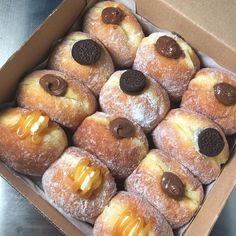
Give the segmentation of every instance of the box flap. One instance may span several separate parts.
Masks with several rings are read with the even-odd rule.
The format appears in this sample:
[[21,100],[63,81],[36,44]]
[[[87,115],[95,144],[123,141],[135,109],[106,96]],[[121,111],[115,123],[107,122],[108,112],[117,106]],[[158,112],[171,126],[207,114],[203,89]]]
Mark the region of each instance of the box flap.
[[183,36],[192,46],[215,59],[216,62],[228,69],[236,73],[236,13],[236,1],[232,0],[225,1],[219,0],[207,0],[209,1],[201,0],[197,1],[193,0],[153,0],[145,1],[145,5],[143,0],[136,0],[138,13],[142,15],[147,19],[159,27],[165,29],[176,32]]

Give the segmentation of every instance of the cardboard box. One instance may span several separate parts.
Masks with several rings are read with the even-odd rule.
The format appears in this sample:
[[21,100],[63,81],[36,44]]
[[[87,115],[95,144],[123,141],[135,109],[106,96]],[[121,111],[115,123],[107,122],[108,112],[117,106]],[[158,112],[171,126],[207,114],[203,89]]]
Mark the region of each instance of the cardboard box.
[[[223,5],[221,0],[196,1],[180,0],[151,0],[147,1],[143,0],[136,0],[136,6],[137,14],[142,16],[155,25],[161,28],[177,32],[181,35],[195,48],[201,51],[215,59],[220,64],[231,71],[236,72],[236,33],[236,17],[236,5],[235,1],[227,0],[227,5]],[[20,78],[31,69],[45,60],[49,51],[50,47],[55,40],[62,37],[72,26],[89,1],[83,0],[65,0],[47,19],[36,31],[26,43],[7,62],[2,68],[0,72],[0,104],[12,101],[17,84]],[[236,182],[236,155],[234,155],[223,169],[221,174],[208,194],[199,212],[185,232],[184,236],[191,236],[208,235],[227,199],[234,187]],[[45,216],[58,228],[66,235],[84,235],[81,233],[86,231],[86,225],[82,223],[79,225],[80,231],[60,213],[41,197],[39,193],[28,185],[26,177],[21,176],[5,166],[1,161],[0,164],[0,175],[19,192]]]

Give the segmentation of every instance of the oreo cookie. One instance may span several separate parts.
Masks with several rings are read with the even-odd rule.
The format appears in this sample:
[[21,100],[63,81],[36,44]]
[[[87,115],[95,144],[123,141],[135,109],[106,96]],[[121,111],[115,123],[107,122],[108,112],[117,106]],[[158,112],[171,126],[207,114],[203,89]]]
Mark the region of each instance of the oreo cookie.
[[82,65],[92,65],[96,63],[99,59],[101,55],[102,49],[100,45],[91,39],[87,39],[85,40],[81,40],[75,43],[72,48],[72,56],[76,62],[77,62]]
[[201,131],[201,132],[198,136],[198,142],[199,152],[204,155],[211,157],[218,156],[216,155],[220,154],[224,147],[225,143],[223,138],[219,131],[213,128],[208,128]]
[[146,83],[146,79],[145,75],[141,72],[137,70],[127,70],[121,75],[120,80],[120,87],[122,91],[130,95],[136,95],[141,93],[145,87]]

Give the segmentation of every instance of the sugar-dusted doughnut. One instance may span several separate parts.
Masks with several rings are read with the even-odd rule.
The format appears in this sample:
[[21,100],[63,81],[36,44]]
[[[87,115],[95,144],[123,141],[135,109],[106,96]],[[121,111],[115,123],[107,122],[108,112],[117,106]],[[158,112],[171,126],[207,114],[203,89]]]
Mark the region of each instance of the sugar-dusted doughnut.
[[93,224],[98,215],[102,212],[104,208],[112,197],[116,192],[116,185],[114,180],[106,166],[99,161],[95,156],[81,149],[73,147],[69,147],[57,161],[51,165],[49,169],[43,174],[42,183],[47,199],[54,205],[63,210],[74,218],[91,223]]
[[79,127],[75,133],[73,139],[75,145],[88,151],[97,156],[104,163],[105,163],[110,170],[113,176],[119,179],[125,179],[138,165],[148,152],[148,143],[146,137],[143,132],[141,128],[137,125],[126,119],[121,117],[113,116],[101,112],[97,112],[94,114],[86,118]]
[[182,96],[184,92],[187,88],[188,84],[193,77],[200,66],[199,60],[197,56],[191,47],[181,38],[176,35],[171,33],[156,32],[151,34],[147,37],[143,39],[137,51],[136,57],[134,63],[133,68],[141,71],[157,80],[167,91],[172,101],[180,101]]
[[109,1],[103,1],[98,3],[97,3],[90,9],[88,11],[84,18],[83,26],[83,30],[88,33],[98,38],[105,46],[109,51],[111,55],[116,66],[121,67],[130,67],[133,63],[137,49],[141,41],[144,36],[142,29],[135,17],[132,13],[127,7],[120,3]]
[[85,33],[81,32],[72,32],[65,37],[61,43],[56,47],[52,53],[49,58],[48,66],[50,69],[57,70],[63,72],[72,78],[77,79],[81,81],[96,95],[98,95],[102,87],[106,81],[114,71],[114,68],[112,60],[109,54],[103,45],[95,38]]
[[48,116],[39,111],[31,111],[20,108],[11,108],[0,112],[0,128],[1,132],[0,139],[0,158],[9,166],[21,173],[29,175],[38,176],[42,175],[47,168],[56,160],[57,160],[67,146],[67,138],[65,133],[62,128],[54,122],[50,121]]
[[38,70],[26,76],[20,84],[18,88],[17,97],[17,101],[20,106],[26,108],[30,110],[39,110],[45,112],[49,116],[51,120],[55,121],[64,126],[69,128],[76,129],[85,117],[95,112],[96,108],[96,101],[95,97],[87,87],[83,85],[80,81],[71,79],[71,78],[63,73],[57,71],[51,70]]
[[229,148],[224,134],[220,127],[214,122],[202,115],[182,109],[176,109],[170,111],[164,120],[157,126],[153,132],[153,139],[156,146],[173,158],[177,159],[180,163],[188,169],[204,184],[210,183],[218,177],[221,171],[221,164],[224,164],[228,160],[229,154]]
[[200,113],[207,116],[211,119],[218,123],[227,135],[236,133],[236,77],[228,72],[219,69],[213,68],[204,68],[199,71],[194,78],[190,83],[187,90],[184,94],[181,104],[181,107],[185,107],[183,108]]

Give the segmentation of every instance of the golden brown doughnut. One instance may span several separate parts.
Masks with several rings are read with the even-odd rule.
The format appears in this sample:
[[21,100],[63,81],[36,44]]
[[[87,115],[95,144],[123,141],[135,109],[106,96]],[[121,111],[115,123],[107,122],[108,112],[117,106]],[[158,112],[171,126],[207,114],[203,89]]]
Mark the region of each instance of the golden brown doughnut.
[[144,36],[142,29],[135,17],[132,13],[127,7],[120,3],[109,1],[103,1],[97,3],[90,9],[89,9],[84,18],[83,27],[83,31],[84,31],[96,37],[103,43],[110,53],[116,66],[119,67],[130,67],[133,63],[137,49],[141,41]]
[[18,87],[17,100],[18,104],[22,107],[26,108],[30,110],[39,110],[45,112],[52,120],[57,122],[62,125],[71,128],[76,129],[78,126],[86,116],[90,115],[96,111],[96,100],[93,94],[80,81],[71,79],[71,78],[60,72],[52,70],[40,70],[32,73],[25,77]]
[[178,228],[190,221],[190,220],[199,208],[203,198],[203,191],[201,183],[195,178],[192,175],[187,169],[177,162],[174,158],[167,156],[161,151],[157,149],[152,149],[142,161],[138,167],[126,180],[125,185],[127,190],[140,195],[145,198],[164,215],[166,219],[173,228]]
[[[105,84],[102,89],[100,95],[99,99],[100,105],[102,109],[105,113],[112,114],[118,116],[125,117],[133,122],[135,122],[141,126],[146,133],[151,131],[165,116],[170,108],[170,104],[169,99],[167,93],[155,80],[148,76],[144,76],[141,72],[133,70],[127,70],[125,71],[116,71]],[[124,89],[134,90],[139,89],[137,79],[144,79],[139,77],[144,77],[145,81],[142,89],[137,93],[131,94]],[[127,80],[124,85],[123,89],[121,82]]]
[[50,69],[57,70],[63,72],[72,78],[77,79],[83,82],[95,95],[99,94],[102,87],[107,80],[114,71],[114,68],[112,60],[109,54],[103,45],[95,38],[85,33],[81,32],[72,32],[66,36],[62,42],[55,48],[51,55],[49,59],[48,66]]
[[219,69],[211,68],[204,68],[199,71],[194,78],[190,83],[187,90],[184,94],[182,99],[181,106],[189,110],[195,111],[202,114],[207,116],[214,121],[219,124],[226,134],[227,135],[236,133],[236,77],[229,73]]
[[137,195],[122,191],[124,192],[119,192],[116,196],[111,199],[108,206],[106,206],[103,212],[97,219],[94,226],[93,232],[94,236],[110,236],[131,235],[168,236],[172,236],[173,234],[171,228],[162,215],[151,205],[143,198]]
[[199,60],[197,56],[191,47],[181,38],[176,35],[171,33],[156,32],[151,34],[147,37],[143,39],[137,51],[136,57],[134,63],[133,68],[139,70],[157,80],[167,91],[172,101],[180,101],[182,96],[184,92],[187,88],[188,84],[193,77],[200,66]]
[[126,119],[115,116],[111,116],[107,114],[101,112],[97,112],[91,116],[87,117],[78,128],[74,135],[73,139],[75,145],[81,148],[86,150],[95,155],[104,163],[105,163],[110,170],[113,176],[120,179],[125,179],[138,165],[148,152],[148,143],[146,137],[142,131],[140,127]]
[[79,220],[85,221],[93,224],[98,215],[102,212],[104,208],[112,197],[116,192],[116,185],[114,180],[106,166],[99,161],[95,156],[81,149],[73,147],[69,147],[57,161],[51,165],[47,171],[44,174],[42,178],[42,183],[47,199],[54,205],[66,212],[66,213]]
[[37,111],[31,112],[25,109],[19,108],[11,108],[0,112],[0,128],[1,132],[0,139],[0,158],[9,166],[21,173],[29,175],[38,176],[42,175],[47,168],[56,160],[57,160],[66,147],[67,145],[67,138],[62,128],[54,122],[50,121],[48,117]]
[[217,178],[221,171],[221,164],[224,164],[228,160],[229,154],[229,150],[227,141],[223,132],[217,124],[202,115],[182,109],[176,109],[170,111],[164,120],[157,126],[153,132],[153,139],[156,146],[157,147],[179,162],[189,170],[204,184],[208,184]]

